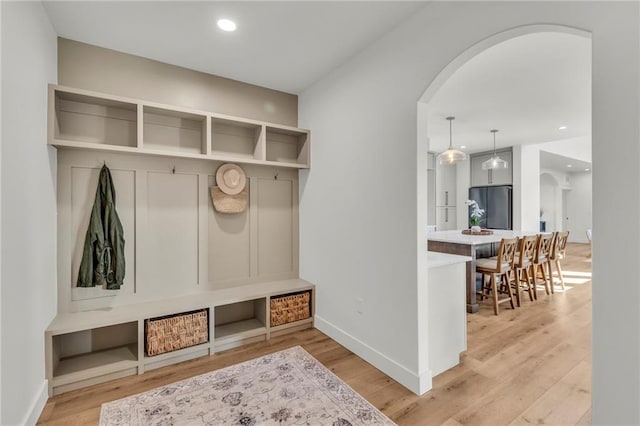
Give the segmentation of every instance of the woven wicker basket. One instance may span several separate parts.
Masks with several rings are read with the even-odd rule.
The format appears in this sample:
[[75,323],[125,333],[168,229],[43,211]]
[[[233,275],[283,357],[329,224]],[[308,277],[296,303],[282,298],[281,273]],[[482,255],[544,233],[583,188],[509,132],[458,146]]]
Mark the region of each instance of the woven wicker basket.
[[310,318],[311,313],[310,302],[311,298],[310,291],[306,291],[301,293],[272,297],[270,301],[270,318],[271,326],[273,327],[301,320]]
[[208,327],[208,310],[204,309],[202,310],[179,314],[168,317],[155,318],[145,320],[145,349],[147,356],[152,356],[208,342],[209,338]]

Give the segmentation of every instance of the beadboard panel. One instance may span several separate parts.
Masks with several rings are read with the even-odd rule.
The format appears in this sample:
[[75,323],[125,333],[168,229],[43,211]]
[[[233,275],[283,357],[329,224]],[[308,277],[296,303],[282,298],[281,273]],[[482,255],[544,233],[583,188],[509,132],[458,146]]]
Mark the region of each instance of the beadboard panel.
[[[113,307],[272,280],[298,277],[298,171],[292,169],[258,165],[243,165],[249,188],[249,201],[247,211],[237,214],[222,214],[215,211],[209,193],[209,187],[215,184],[215,171],[223,162],[77,150],[63,150],[58,153],[58,312],[72,312]],[[126,272],[125,283],[119,291],[99,288],[77,288],[76,283],[86,231],[95,196],[100,168],[105,164],[110,168],[116,190],[117,210],[124,228]]]
[[293,181],[282,179],[273,180],[259,179],[258,184],[258,203],[260,207],[258,214],[258,251],[259,255],[258,266],[258,274],[268,276],[293,272],[294,266],[292,249],[293,229]]
[[[209,252],[208,264],[209,268],[209,279],[214,288],[216,283],[221,283],[238,280],[248,280],[251,276],[251,239],[250,220],[251,202],[245,212],[234,214],[225,214],[216,212],[210,197],[208,200],[209,236],[208,240]],[[209,186],[215,185],[215,176],[208,176]],[[247,181],[250,194],[252,190],[251,177]]]
[[147,249],[140,257],[144,260],[143,270],[146,280],[153,283],[153,291],[157,296],[176,295],[196,291],[198,283],[198,252],[199,248],[198,227],[198,174],[163,172],[148,172],[146,178],[147,182],[146,205],[146,222],[145,220]]

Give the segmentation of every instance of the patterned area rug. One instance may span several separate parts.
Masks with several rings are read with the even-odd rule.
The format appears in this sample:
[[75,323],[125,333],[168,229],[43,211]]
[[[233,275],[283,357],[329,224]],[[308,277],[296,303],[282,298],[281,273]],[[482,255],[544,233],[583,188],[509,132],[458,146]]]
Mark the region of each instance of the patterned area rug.
[[390,420],[303,349],[298,346],[158,388],[126,398],[103,404],[101,410],[100,425],[315,425],[394,425]]

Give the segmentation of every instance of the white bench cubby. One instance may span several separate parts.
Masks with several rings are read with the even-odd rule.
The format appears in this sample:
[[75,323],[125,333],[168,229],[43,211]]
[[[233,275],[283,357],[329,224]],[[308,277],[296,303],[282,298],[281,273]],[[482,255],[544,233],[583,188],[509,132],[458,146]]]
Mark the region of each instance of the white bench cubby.
[[[284,280],[260,283],[155,301],[119,306],[108,309],[59,314],[45,331],[45,348],[46,370],[50,396],[130,375],[141,374],[145,371],[206,355],[210,355],[244,344],[268,339],[276,335],[313,327],[315,286],[301,279]],[[144,323],[146,319],[192,311],[199,309],[209,309],[209,342],[175,351],[153,356],[145,356]],[[270,326],[269,302],[271,297],[301,291],[311,291],[311,318],[275,327]]]

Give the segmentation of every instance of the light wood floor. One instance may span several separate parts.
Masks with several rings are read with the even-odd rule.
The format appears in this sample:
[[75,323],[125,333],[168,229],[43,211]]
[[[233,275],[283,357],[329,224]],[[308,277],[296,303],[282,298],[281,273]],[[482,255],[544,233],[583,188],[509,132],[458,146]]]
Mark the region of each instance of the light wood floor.
[[563,264],[568,281],[568,290],[551,296],[539,292],[539,300],[531,303],[526,297],[522,307],[516,310],[503,308],[499,316],[494,316],[489,301],[482,302],[480,313],[468,315],[468,351],[462,356],[461,364],[434,378],[433,389],[420,398],[319,331],[311,329],[176,365],[49,398],[38,424],[71,426],[98,423],[101,403],[144,391],[195,375],[204,373],[299,344],[399,425],[491,425],[524,424],[567,425],[591,423],[591,299],[590,262],[587,257],[588,245],[569,244],[568,257]]

